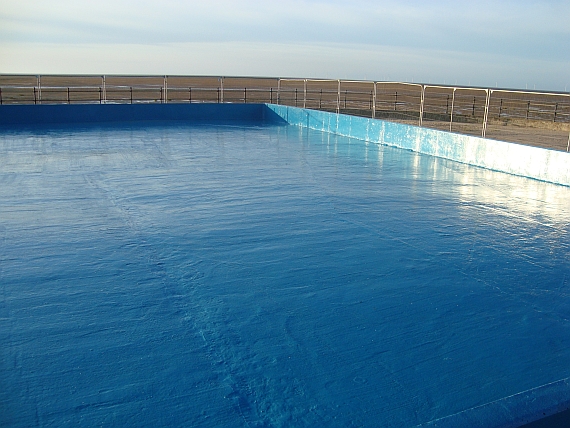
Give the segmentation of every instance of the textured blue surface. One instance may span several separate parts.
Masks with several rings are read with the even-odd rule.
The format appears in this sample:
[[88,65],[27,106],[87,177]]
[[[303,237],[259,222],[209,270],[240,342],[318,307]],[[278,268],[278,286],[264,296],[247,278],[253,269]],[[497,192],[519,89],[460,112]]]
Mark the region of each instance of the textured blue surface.
[[[570,266],[568,188],[294,126],[157,126],[147,127],[58,128],[2,131],[0,142],[0,426],[415,426],[461,426],[453,421],[477,421],[482,426],[508,426],[552,411],[570,399],[567,379],[570,375]],[[341,116],[337,127],[352,126]]]

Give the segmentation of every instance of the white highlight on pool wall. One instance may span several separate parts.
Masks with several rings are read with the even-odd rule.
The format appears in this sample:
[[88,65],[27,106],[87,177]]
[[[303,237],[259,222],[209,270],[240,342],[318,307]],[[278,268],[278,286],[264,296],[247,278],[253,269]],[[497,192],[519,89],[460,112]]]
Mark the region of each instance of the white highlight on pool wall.
[[570,186],[570,153],[454,133],[432,129],[374,119],[273,104],[266,104],[269,108],[290,124],[309,128],[380,144],[396,147],[506,173],[532,178],[561,185]]

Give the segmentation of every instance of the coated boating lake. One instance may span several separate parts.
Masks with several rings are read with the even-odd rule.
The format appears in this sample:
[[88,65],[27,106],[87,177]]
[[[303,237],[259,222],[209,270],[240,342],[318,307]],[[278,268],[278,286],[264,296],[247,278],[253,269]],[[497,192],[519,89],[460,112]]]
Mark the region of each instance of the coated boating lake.
[[[431,423],[517,395],[523,404],[527,393],[570,377],[570,188],[495,172],[398,149],[291,126],[188,126],[165,123],[152,126],[74,126],[2,130],[0,137],[0,426],[245,426],[412,426]],[[491,411],[482,410],[477,417],[485,427]],[[570,400],[566,389],[555,399]]]

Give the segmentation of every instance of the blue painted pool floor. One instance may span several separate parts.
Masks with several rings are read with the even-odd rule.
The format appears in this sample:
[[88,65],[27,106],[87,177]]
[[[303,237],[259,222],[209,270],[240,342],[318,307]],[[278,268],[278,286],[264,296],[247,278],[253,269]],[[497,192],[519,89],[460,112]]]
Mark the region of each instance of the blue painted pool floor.
[[62,128],[2,131],[0,144],[0,426],[395,426],[416,426],[570,376],[570,243],[569,188],[502,174],[418,154],[291,126],[165,126]]

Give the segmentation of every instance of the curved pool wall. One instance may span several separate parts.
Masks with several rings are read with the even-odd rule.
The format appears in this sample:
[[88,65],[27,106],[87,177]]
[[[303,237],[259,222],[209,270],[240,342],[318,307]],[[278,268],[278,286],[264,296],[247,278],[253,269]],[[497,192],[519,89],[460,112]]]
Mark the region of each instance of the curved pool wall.
[[464,163],[493,170],[563,185],[570,186],[570,153],[489,139],[380,120],[280,105],[268,104],[269,108],[291,124],[371,142],[383,144]]

